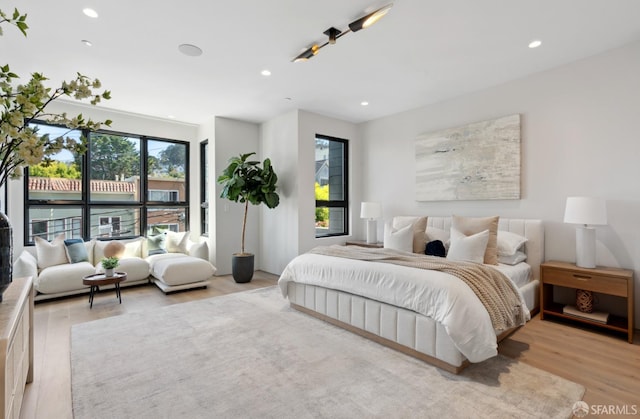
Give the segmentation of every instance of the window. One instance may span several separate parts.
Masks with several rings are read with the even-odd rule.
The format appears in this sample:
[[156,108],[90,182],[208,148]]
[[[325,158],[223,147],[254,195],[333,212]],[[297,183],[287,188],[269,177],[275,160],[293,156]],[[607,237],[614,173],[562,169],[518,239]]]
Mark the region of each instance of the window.
[[349,234],[348,233],[348,140],[340,139],[326,136],[316,135],[315,144],[315,188],[316,210],[315,225],[316,237],[323,237]]
[[48,134],[53,137],[70,137],[78,141],[83,135],[87,140],[87,150],[83,153],[74,153],[64,150],[53,156],[51,162],[28,167],[25,171],[25,245],[33,243],[33,238],[37,236],[51,240],[58,234],[64,232],[67,238],[85,238],[132,237],[142,235],[153,226],[161,225],[173,231],[188,231],[188,143],[106,131],[95,132],[72,130],[43,123],[34,123],[40,135]]
[[207,236],[209,228],[208,215],[209,211],[208,192],[208,141],[206,140],[200,144],[200,167],[201,189],[200,193],[201,197],[201,202],[200,206],[201,210],[201,235]]
[[149,201],[169,201],[174,202],[178,201],[178,190],[149,190]]

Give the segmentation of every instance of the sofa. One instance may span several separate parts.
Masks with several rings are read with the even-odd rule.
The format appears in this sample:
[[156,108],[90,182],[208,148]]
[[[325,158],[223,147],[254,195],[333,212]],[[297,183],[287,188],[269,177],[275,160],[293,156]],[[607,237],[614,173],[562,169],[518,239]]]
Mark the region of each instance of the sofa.
[[170,231],[146,238],[142,237],[122,240],[93,240],[85,242],[81,239],[65,239],[64,234],[58,235],[50,242],[40,238],[35,238],[35,245],[25,248],[13,265],[13,277],[32,276],[37,301],[90,292],[90,287],[83,284],[83,277],[104,271],[100,263],[104,257],[115,255],[119,260],[119,264],[115,271],[127,273],[127,280],[121,283],[122,287],[143,284],[152,282],[165,293],[181,290],[206,287],[217,270],[208,260],[208,246],[206,242],[194,243],[189,238],[189,232],[176,233]]

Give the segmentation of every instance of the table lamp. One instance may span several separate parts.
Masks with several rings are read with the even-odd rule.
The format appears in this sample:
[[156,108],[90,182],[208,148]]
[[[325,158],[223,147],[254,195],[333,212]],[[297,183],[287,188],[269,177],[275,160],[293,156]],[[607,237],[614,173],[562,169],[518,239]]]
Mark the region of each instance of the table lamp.
[[576,266],[586,268],[595,268],[596,264],[595,237],[595,229],[589,225],[607,225],[606,202],[601,199],[589,197],[567,197],[566,204],[564,222],[583,225],[576,228]]
[[377,243],[377,223],[376,219],[381,217],[382,213],[381,204],[376,202],[362,202],[361,207],[361,218],[367,219],[367,236],[366,243]]

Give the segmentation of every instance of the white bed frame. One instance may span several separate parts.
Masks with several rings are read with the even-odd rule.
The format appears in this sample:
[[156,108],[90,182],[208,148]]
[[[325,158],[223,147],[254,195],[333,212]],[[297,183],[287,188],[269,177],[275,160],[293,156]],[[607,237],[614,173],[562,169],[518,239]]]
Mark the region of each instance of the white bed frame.
[[[468,360],[458,351],[442,324],[431,318],[412,311],[344,292],[311,285],[288,282],[288,295],[291,307],[370,339],[425,361],[443,369],[457,374],[469,364]],[[532,267],[532,280],[520,289],[531,312],[535,314],[539,308],[539,289],[540,267],[544,257],[544,228],[541,220],[523,219],[499,219],[499,229],[516,233],[526,237],[525,252],[527,256],[527,263]],[[451,223],[451,217],[428,217],[428,226],[449,230]],[[496,337],[498,341],[510,334],[514,330],[509,330]]]

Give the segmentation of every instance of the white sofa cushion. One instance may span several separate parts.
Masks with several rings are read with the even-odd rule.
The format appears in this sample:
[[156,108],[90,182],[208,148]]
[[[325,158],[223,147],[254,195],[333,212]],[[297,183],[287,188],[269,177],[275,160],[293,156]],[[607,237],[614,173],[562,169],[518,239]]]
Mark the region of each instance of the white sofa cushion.
[[[133,281],[142,280],[148,278],[150,273],[150,265],[147,260],[136,257],[123,257],[119,262],[118,266],[114,270],[118,272],[123,272],[127,274],[127,281]],[[96,265],[96,272],[105,272],[99,261]]]
[[173,254],[170,253],[162,255],[153,255],[148,257],[147,260],[152,259],[151,264],[151,272],[152,276],[170,286],[174,286],[204,281],[209,279],[214,275],[216,270],[210,262],[191,256],[175,253]]
[[81,262],[73,264],[67,264],[51,266],[41,271],[34,281],[34,286],[37,291],[46,294],[60,293],[78,290],[87,287],[82,284],[82,277],[96,273],[95,267],[88,262]]
[[38,267],[40,269],[44,269],[51,266],[59,265],[68,263],[65,245],[64,243],[65,237],[64,232],[54,238],[51,243],[37,236],[34,238],[36,250]]

